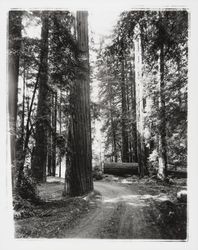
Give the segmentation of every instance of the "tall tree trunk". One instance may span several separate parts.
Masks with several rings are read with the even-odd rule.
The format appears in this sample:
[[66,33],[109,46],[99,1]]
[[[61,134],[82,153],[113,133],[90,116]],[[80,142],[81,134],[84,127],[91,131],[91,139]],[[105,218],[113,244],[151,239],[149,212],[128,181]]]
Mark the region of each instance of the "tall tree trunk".
[[36,133],[36,138],[35,149],[32,162],[32,175],[38,182],[42,182],[46,181],[46,170],[47,148],[47,133],[49,113],[49,89],[47,85],[48,83],[48,39],[49,23],[48,12],[43,12],[42,19],[42,29],[41,36],[42,48],[41,55],[42,53],[41,62],[41,68],[39,82],[39,86],[38,103],[37,110]]
[[159,84],[159,135],[158,156],[158,161],[159,165],[158,172],[158,177],[163,180],[165,179],[167,170],[167,154],[166,149],[167,145],[166,140],[166,122],[165,101],[165,91],[164,70],[164,46],[163,39],[164,29],[163,27],[161,14],[160,13],[159,20],[159,36],[161,40],[159,55],[159,67],[160,67],[159,71],[160,75]]
[[128,148],[129,162],[131,162],[135,161],[134,158],[134,153],[135,155],[133,143],[135,146],[133,135],[133,114],[132,107],[133,107],[132,103],[134,100],[133,101],[132,90],[133,92],[132,85],[132,76],[133,78],[132,72],[131,61],[128,62],[127,59],[125,63],[127,68],[126,79],[126,87],[127,111],[127,115],[128,133]]
[[107,84],[108,89],[108,93],[110,98],[109,99],[110,118],[111,124],[112,140],[112,159],[113,157],[112,161],[114,160],[116,163],[118,159],[117,148],[116,134],[115,127],[115,123],[113,115],[113,106],[114,98],[112,93],[112,89],[111,82],[109,82],[108,77],[108,65],[110,65],[110,61],[109,63],[108,58],[107,56],[106,67]]
[[132,139],[132,160],[133,162],[137,162],[138,161],[137,152],[137,132],[136,115],[136,90],[135,81],[135,77],[134,66],[135,68],[134,61],[134,57],[132,60],[132,64],[130,64],[130,73],[131,91],[131,109],[132,127],[131,137]]
[[[110,118],[111,124],[112,140],[112,155],[114,159],[114,160],[116,163],[118,159],[117,152],[117,146],[116,137],[115,124],[113,116],[112,108],[113,108],[111,97],[109,102],[110,112]],[[111,87],[110,88],[111,90]]]
[[53,111],[52,116],[52,127],[53,131],[52,142],[52,176],[55,176],[56,174],[56,135],[57,119],[57,93],[58,92],[54,93],[53,100],[52,113]]
[[117,148],[116,133],[115,128],[115,124],[112,114],[111,115],[111,120],[112,132],[113,146],[113,151],[114,161],[117,162],[118,160]]
[[25,64],[25,60],[23,66],[24,67],[23,72],[23,83],[22,87],[23,91],[22,102],[22,111],[21,120],[20,133],[16,141],[16,153],[17,165],[18,181],[17,186],[19,186],[20,182],[21,177],[22,179],[23,172],[20,170],[24,169],[20,166],[25,163],[23,161],[23,157],[24,139],[25,132],[24,128],[25,112],[25,91],[26,85]]
[[47,156],[47,166],[48,176],[51,176],[52,174],[52,116],[53,110],[52,112],[53,106],[53,105],[52,101],[53,97],[51,93],[49,96],[50,101],[49,99],[50,106],[49,113],[49,118],[48,135],[48,139]]
[[[66,149],[65,166],[66,166],[65,171],[65,180],[64,187],[63,196],[67,195],[71,195],[71,191],[70,186],[72,181],[71,178],[71,173],[72,155],[72,148],[73,132],[72,121],[70,116],[69,118],[66,131]],[[71,105],[71,102],[70,103]]]
[[24,67],[23,82],[23,94],[22,109],[22,118],[21,125],[22,141],[24,144],[24,129],[25,113],[25,98],[26,94],[25,96],[26,86],[26,76],[25,72],[26,74],[25,68],[25,64],[24,62]]
[[72,128],[73,133],[71,141],[71,166],[70,185],[70,189],[71,195],[76,196],[85,194],[89,192],[93,189],[92,172],[92,160],[91,137],[91,128],[90,107],[89,66],[89,58],[88,35],[88,13],[85,11],[77,11],[77,39],[79,50],[79,66],[77,74],[77,80],[75,81],[71,95],[71,102],[72,112],[71,116]]
[[47,155],[47,175],[50,176],[52,175],[52,134],[50,130],[48,130],[48,140]]
[[127,162],[129,161],[128,148],[128,140],[127,123],[127,108],[126,91],[125,74],[125,61],[126,60],[122,59],[121,66],[121,86],[122,104],[122,162]]
[[[61,132],[62,127],[61,129],[62,125],[62,115],[61,108],[62,104],[61,106],[62,98],[62,92],[60,91],[59,107],[59,130],[60,136],[62,131]],[[59,177],[61,177],[61,152],[59,149]]]
[[135,73],[136,93],[136,110],[137,130],[137,150],[139,167],[139,171],[140,177],[143,177],[145,173],[146,169],[145,159],[145,155],[144,134],[144,118],[143,97],[143,91],[142,70],[142,49],[141,44],[140,27],[138,23],[135,28],[135,37],[134,41],[135,49]]
[[17,106],[18,84],[19,66],[19,62],[21,43],[21,39],[22,17],[22,12],[20,11],[10,11],[9,14],[9,43],[8,47],[9,51],[8,62],[8,102],[9,122],[10,142],[11,156],[12,178],[12,185],[13,189],[15,187],[16,171],[16,132],[17,110]]

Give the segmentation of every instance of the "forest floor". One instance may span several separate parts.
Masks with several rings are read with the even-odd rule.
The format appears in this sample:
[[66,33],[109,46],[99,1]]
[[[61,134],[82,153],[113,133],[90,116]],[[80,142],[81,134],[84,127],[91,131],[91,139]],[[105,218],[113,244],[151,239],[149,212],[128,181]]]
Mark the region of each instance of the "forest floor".
[[89,238],[112,239],[162,239],[185,240],[187,236],[186,227],[187,229],[187,203],[178,202],[176,196],[177,192],[186,188],[186,179],[173,179],[171,185],[159,182],[154,179],[146,178],[140,179],[136,177],[117,177],[110,175],[105,175],[102,181],[94,181],[94,189],[96,190],[90,197],[62,198],[63,184],[63,180],[58,178],[49,178],[48,182],[39,186],[39,195],[45,201],[43,204],[32,207],[30,212],[19,216],[15,215],[15,238]]

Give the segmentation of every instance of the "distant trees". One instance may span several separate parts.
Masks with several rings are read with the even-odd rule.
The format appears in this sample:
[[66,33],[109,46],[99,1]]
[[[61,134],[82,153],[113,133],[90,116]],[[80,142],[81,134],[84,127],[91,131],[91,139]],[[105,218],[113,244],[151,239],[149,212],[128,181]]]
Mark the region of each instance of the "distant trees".
[[[173,165],[186,167],[186,111],[187,104],[186,100],[187,94],[187,63],[188,15],[186,11],[129,11],[121,14],[113,35],[112,42],[106,46],[104,41],[98,52],[98,79],[101,83],[101,107],[103,111],[104,124],[103,129],[107,136],[106,143],[107,152],[113,144],[110,139],[113,131],[110,124],[109,119],[106,115],[109,107],[102,105],[113,96],[115,101],[114,108],[117,119],[118,129],[117,143],[119,150],[119,160],[126,161],[138,161],[139,165],[139,172],[142,177],[146,173],[148,168],[151,171],[158,171],[158,178],[165,179],[168,166]],[[107,57],[114,70],[108,71],[108,76],[104,75],[103,62]],[[112,79],[111,86],[112,92],[112,96],[106,94],[107,87],[109,78]],[[129,152],[129,158],[120,156]],[[106,154],[106,158],[112,160],[111,154]],[[173,116],[173,112],[178,117],[176,122]],[[127,140],[123,140],[123,135],[127,135]],[[179,108],[179,99],[182,104],[182,108]],[[181,63],[183,67],[177,67]],[[172,118],[175,122],[173,126]],[[185,131],[182,135],[180,131]],[[176,155],[180,151],[177,159]],[[106,65],[107,69],[111,66]],[[176,139],[175,143],[172,138]],[[178,133],[182,136],[178,137]],[[119,134],[121,130],[122,135]]]
[[109,47],[104,50],[103,48],[104,44],[102,42],[100,49],[98,53],[97,64],[98,71],[97,72],[97,77],[100,82],[100,101],[101,99],[100,106],[102,111],[101,115],[105,122],[103,126],[102,131],[106,133],[105,148],[106,156],[112,161],[118,161],[121,159],[122,151],[121,138],[122,140],[121,127],[121,122],[120,118],[121,114],[121,109],[117,106],[121,107],[120,99],[120,95],[121,89],[120,91],[119,81],[118,61],[116,60],[116,56],[111,56],[113,48]]

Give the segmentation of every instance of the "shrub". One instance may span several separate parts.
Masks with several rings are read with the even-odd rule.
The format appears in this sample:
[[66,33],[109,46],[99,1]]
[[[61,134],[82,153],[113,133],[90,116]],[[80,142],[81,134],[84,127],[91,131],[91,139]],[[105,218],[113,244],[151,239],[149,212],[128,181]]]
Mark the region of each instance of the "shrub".
[[40,201],[40,199],[38,195],[38,190],[37,192],[36,184],[32,179],[31,177],[22,175],[24,176],[22,177],[21,181],[20,186],[17,187],[17,193],[21,198],[31,202],[36,203]]
[[101,180],[103,178],[103,174],[99,166],[95,166],[92,172],[93,179],[97,180]]

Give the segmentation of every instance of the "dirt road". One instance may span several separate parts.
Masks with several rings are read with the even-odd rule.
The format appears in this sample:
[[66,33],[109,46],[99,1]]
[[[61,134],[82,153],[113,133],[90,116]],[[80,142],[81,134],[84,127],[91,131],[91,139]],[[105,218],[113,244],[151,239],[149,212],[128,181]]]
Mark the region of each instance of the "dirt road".
[[19,238],[75,238],[120,239],[186,239],[186,204],[174,204],[169,200],[174,200],[174,197],[181,185],[177,186],[165,186],[154,182],[145,184],[145,180],[134,179],[129,185],[126,179],[117,180],[108,180],[98,181],[94,183],[94,188],[98,194],[91,197],[88,201],[83,200],[82,197],[67,199],[64,200],[62,196],[63,185],[62,181],[53,180],[53,182],[47,182],[39,187],[41,199],[46,199],[47,203],[33,208],[33,215],[29,217],[16,220],[15,223],[16,237]]
[[[142,195],[138,194],[138,190],[133,189],[133,191],[130,189],[119,184],[115,183],[95,182],[95,190],[100,192],[101,196],[97,196],[95,200],[92,201],[92,205],[97,207],[94,210],[80,221],[77,226],[67,233],[65,237],[88,238],[97,238],[130,239],[155,239],[170,238],[163,235],[161,235],[161,229],[156,223],[156,207],[152,205],[150,200],[151,196],[147,195]],[[157,197],[160,199],[166,199],[165,194],[164,197]]]

